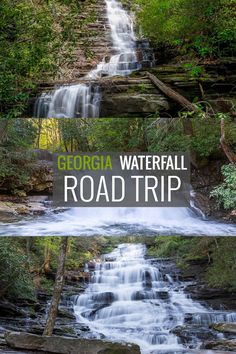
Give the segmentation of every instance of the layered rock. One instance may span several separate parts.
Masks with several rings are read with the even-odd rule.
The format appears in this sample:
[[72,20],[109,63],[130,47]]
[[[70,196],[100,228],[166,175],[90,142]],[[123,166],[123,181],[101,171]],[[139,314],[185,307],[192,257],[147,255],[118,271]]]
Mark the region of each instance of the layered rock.
[[[191,70],[182,65],[161,65],[149,70],[166,84],[190,100],[200,102],[207,107],[208,111],[213,112],[221,111],[225,112],[229,112],[233,110],[233,106],[236,101],[235,91],[233,89],[236,76],[236,62],[233,60],[207,65],[200,66],[202,74],[198,77],[194,76]],[[151,83],[150,79],[147,78],[144,71],[140,71],[128,77],[107,77],[103,78],[97,82],[101,89],[102,98],[100,116],[103,117],[145,117],[159,113],[162,117],[178,116],[178,111],[183,108],[167,97]],[[38,94],[54,89],[54,85],[73,84],[79,83],[74,76],[72,80],[67,81],[63,81],[43,83],[39,86]],[[29,107],[28,116],[32,115],[33,109],[32,107],[35,100],[32,96],[31,108]],[[81,73],[87,70],[83,69]]]
[[6,341],[9,346],[13,348],[23,349],[30,350],[39,350],[43,352],[49,353],[66,354],[78,354],[76,353],[85,354],[140,354],[140,350],[137,345],[121,344],[114,343],[97,340],[77,339],[57,336],[45,337],[40,336],[31,334],[15,332],[7,332],[5,336]]
[[70,61],[61,65],[61,70],[57,77],[60,80],[75,80],[87,74],[90,70],[94,69],[99,62],[106,56],[110,56],[112,44],[111,40],[108,20],[106,14],[106,4],[104,0],[97,0],[93,2],[89,1],[82,2],[81,8],[81,12],[78,14],[76,32],[75,34],[78,38],[74,51],[72,52]]

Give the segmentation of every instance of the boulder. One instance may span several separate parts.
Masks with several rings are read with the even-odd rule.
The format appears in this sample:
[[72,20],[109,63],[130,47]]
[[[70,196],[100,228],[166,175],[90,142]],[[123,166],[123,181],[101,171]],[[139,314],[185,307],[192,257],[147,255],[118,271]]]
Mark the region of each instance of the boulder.
[[11,205],[13,204],[4,201],[0,201],[0,220],[4,220],[8,218],[9,217],[13,217],[17,215],[17,213],[13,206]]
[[118,117],[126,115],[130,116],[131,115],[145,115],[158,112],[165,111],[169,109],[169,105],[167,101],[163,96],[156,94],[149,94],[131,93],[127,94],[120,94],[109,96],[108,95],[103,98],[103,103],[101,109],[101,116],[114,116]]
[[202,345],[202,349],[220,350],[223,351],[234,352],[235,354],[236,350],[236,340],[219,340],[217,341],[213,341],[207,342]]
[[137,345],[129,344],[120,344],[116,343],[97,340],[79,339],[55,336],[49,336],[45,337],[37,335],[25,333],[15,332],[6,332],[5,337],[7,344],[12,348],[30,350],[39,350],[47,353],[68,354],[134,354],[141,354],[139,347]]
[[95,302],[107,305],[107,306],[111,304],[114,300],[115,302],[116,297],[115,297],[114,293],[110,292],[106,292],[102,293],[95,294],[92,296],[92,300]]
[[169,293],[166,291],[160,291],[156,292],[156,294],[157,295],[159,299],[164,300],[170,299],[169,298]]
[[236,334],[236,323],[217,323],[213,324],[209,327],[215,330],[220,332],[232,334]]
[[189,326],[185,325],[186,326],[178,326],[172,329],[171,332],[172,333],[179,337],[182,343],[191,343],[192,340],[195,339],[203,341],[208,340],[214,340],[216,337],[213,332],[208,329],[202,327],[198,325],[193,325]]

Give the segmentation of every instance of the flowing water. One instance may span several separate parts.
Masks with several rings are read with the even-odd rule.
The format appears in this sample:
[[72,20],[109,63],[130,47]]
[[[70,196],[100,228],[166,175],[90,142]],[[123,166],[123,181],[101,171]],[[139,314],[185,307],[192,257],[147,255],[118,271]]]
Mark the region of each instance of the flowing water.
[[[62,86],[49,93],[43,93],[36,102],[34,110],[34,116],[44,118],[68,118],[79,117],[83,118],[92,117],[99,117],[99,113],[101,98],[101,93],[95,79],[105,76],[114,76],[119,75],[124,76],[129,74],[133,71],[141,68],[141,63],[138,59],[136,53],[137,49],[132,16],[125,10],[117,0],[106,0],[107,16],[110,28],[114,54],[110,59],[104,58],[102,62],[84,78],[89,82],[75,85],[66,86]],[[150,50],[148,43],[145,44],[142,49],[142,61],[151,63],[154,59],[153,55]]]
[[111,236],[144,235],[150,236],[159,235],[175,235],[198,236],[236,236],[236,225],[206,219],[203,213],[195,207],[191,209],[189,208],[73,208],[63,211],[48,209],[48,214],[40,216],[23,217],[0,222],[0,236],[43,236],[47,235],[70,236],[92,236],[103,235]]
[[[206,334],[209,330],[209,324],[221,322],[236,322],[236,313],[224,311],[214,311],[193,300],[184,293],[186,283],[178,280],[178,276],[166,260],[145,260],[145,254],[146,250],[143,244],[122,244],[112,252],[104,256],[102,262],[95,263],[95,270],[86,291],[75,299],[74,311],[78,322],[86,324],[98,338],[102,334],[107,339],[119,342],[123,341],[139,344],[142,354],[156,353],[160,354],[169,353],[183,353],[187,348],[196,349],[201,345],[201,340],[194,333],[196,326]],[[187,324],[192,328],[189,341],[185,345],[172,329]]]

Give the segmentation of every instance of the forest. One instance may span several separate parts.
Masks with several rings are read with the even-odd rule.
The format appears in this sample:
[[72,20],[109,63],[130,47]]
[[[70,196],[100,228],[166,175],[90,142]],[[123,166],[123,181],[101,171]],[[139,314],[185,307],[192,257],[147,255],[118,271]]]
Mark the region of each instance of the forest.
[[[0,7],[0,284],[0,353],[32,354],[40,353],[75,354],[79,353],[94,354],[170,354],[236,352],[236,278],[236,173],[236,101],[235,88],[236,66],[236,0],[0,0]],[[66,208],[53,206],[53,154],[64,152],[130,152],[134,153],[189,152],[191,161],[191,197],[187,208]]]
[[[192,182],[195,188],[207,197],[212,204],[211,209],[214,215],[219,209],[233,219],[236,206],[236,172],[234,163],[225,153],[220,143],[221,135],[221,121],[223,117],[225,124],[225,134],[227,143],[233,155],[235,150],[236,132],[236,124],[225,114],[220,113],[215,117],[206,117],[199,113],[197,118],[182,118],[168,119],[167,122],[157,118],[146,119],[142,118],[78,119],[33,119],[3,120],[1,124],[1,133],[0,154],[2,163],[0,169],[0,188],[2,195],[9,194],[9,202],[16,197],[23,198],[30,194],[37,194],[37,188],[32,187],[32,178],[36,173],[39,179],[44,172],[45,167],[50,169],[50,161],[41,167],[40,160],[52,160],[52,153],[59,152],[91,152],[95,151],[130,152],[146,152],[191,151],[192,173]],[[214,174],[212,180],[205,190],[198,185],[202,175],[210,173]],[[45,192],[51,194],[46,182],[42,180],[41,195]]]
[[[186,293],[194,300],[211,307],[211,316],[208,322],[199,322],[197,327],[190,319],[191,314],[187,314],[188,318],[183,326],[176,327],[174,331],[187,348],[192,343],[203,342],[202,348],[223,349],[227,352],[229,347],[234,350],[235,343],[230,336],[217,341],[217,331],[224,333],[233,331],[233,324],[222,326],[217,317],[217,311],[233,311],[235,307],[234,299],[236,286],[234,274],[236,265],[235,258],[235,238],[229,238],[205,237],[201,238],[179,237],[144,237],[98,237],[94,238],[82,237],[48,237],[0,238],[0,273],[1,285],[0,302],[1,314],[0,321],[2,328],[10,330],[14,329],[23,332],[28,331],[24,338],[26,348],[37,349],[37,345],[28,344],[32,334],[38,334],[38,344],[42,334],[51,336],[52,332],[58,336],[63,336],[63,353],[68,350],[66,338],[81,338],[73,344],[78,346],[82,338],[86,338],[88,346],[95,343],[93,335],[85,325],[75,320],[78,302],[86,295],[86,289],[93,278],[96,264],[101,267],[104,261],[102,254],[107,254],[105,264],[109,265],[118,250],[146,249],[145,261],[146,267],[141,280],[146,283],[146,292],[150,291],[147,284],[150,280],[147,272],[159,266],[159,272],[164,271],[176,286],[183,285]],[[97,299],[101,305],[94,305],[96,309],[91,312],[87,310],[82,317],[89,313],[88,320],[95,320],[94,311],[97,315],[102,308],[108,308],[115,299],[110,299],[111,293],[101,293]],[[5,336],[7,342],[1,342],[1,348],[6,349],[10,346],[19,345],[17,338],[14,334]],[[132,255],[127,256],[125,252],[123,258],[117,259],[116,262],[127,262]],[[118,350],[123,353],[118,343],[116,348],[110,347],[109,353],[114,353]],[[167,294],[164,290],[160,294],[164,306]],[[136,353],[134,345],[131,353]],[[148,264],[153,264],[152,268],[148,268]],[[56,309],[52,310],[56,300]],[[137,298],[140,305],[142,298]],[[172,289],[167,290],[170,296]],[[51,298],[50,310],[48,305]],[[176,283],[175,276],[180,283]],[[82,301],[80,307],[84,309]],[[137,343],[134,336],[133,342]],[[212,340],[207,342],[207,338]]]

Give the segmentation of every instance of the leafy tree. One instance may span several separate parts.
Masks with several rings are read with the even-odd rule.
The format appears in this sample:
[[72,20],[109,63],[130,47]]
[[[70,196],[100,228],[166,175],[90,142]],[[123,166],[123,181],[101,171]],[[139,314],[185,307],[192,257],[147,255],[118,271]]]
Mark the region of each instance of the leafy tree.
[[95,120],[91,127],[89,135],[90,135],[90,140],[92,141],[95,148],[100,151],[133,151],[137,150],[142,151],[147,151],[146,131],[146,127],[149,123],[148,120],[137,118],[108,118],[104,119],[100,118]]
[[235,277],[236,265],[236,241],[234,237],[230,238],[226,238],[218,239],[218,241],[215,245],[214,249],[211,256],[212,262],[206,273],[206,279],[209,284],[214,287],[226,288],[230,290],[236,290],[236,281]]
[[61,61],[69,58],[71,49],[74,45],[75,41],[75,33],[74,28],[78,11],[78,4],[75,0],[71,1],[57,0],[42,1],[36,0],[2,0],[0,3],[0,44],[1,48],[0,59],[0,69],[1,73],[0,82],[0,117],[11,118],[17,118],[23,115],[30,95],[37,85],[37,81],[42,79],[42,74],[46,74],[51,77],[57,73]]
[[224,177],[224,182],[218,186],[211,192],[211,196],[216,198],[218,202],[218,207],[223,206],[225,210],[232,209],[236,209],[236,169],[235,165],[231,164],[227,164],[229,165],[224,165],[222,168],[222,173]]
[[0,189],[6,189],[16,194],[24,193],[24,188],[32,172],[32,168],[33,156],[29,149],[33,145],[36,135],[36,131],[30,120],[20,119],[13,119],[9,120],[5,119],[6,120],[0,120],[0,135],[2,139],[0,141],[0,158],[1,162],[0,169]]
[[175,46],[181,50],[184,49],[190,56],[192,51],[202,57],[214,55],[220,56],[229,55],[233,56],[236,49],[236,25],[234,19],[236,0],[207,0],[203,1],[189,0],[157,0],[135,0],[138,7],[138,16],[141,27],[145,35],[149,37],[154,43]]
[[27,263],[27,258],[22,250],[19,246],[17,242],[14,242],[12,238],[6,238],[2,237],[0,240],[0,280],[1,284],[0,293],[0,297],[17,298],[34,298],[34,288],[32,278],[28,271],[26,267]]

